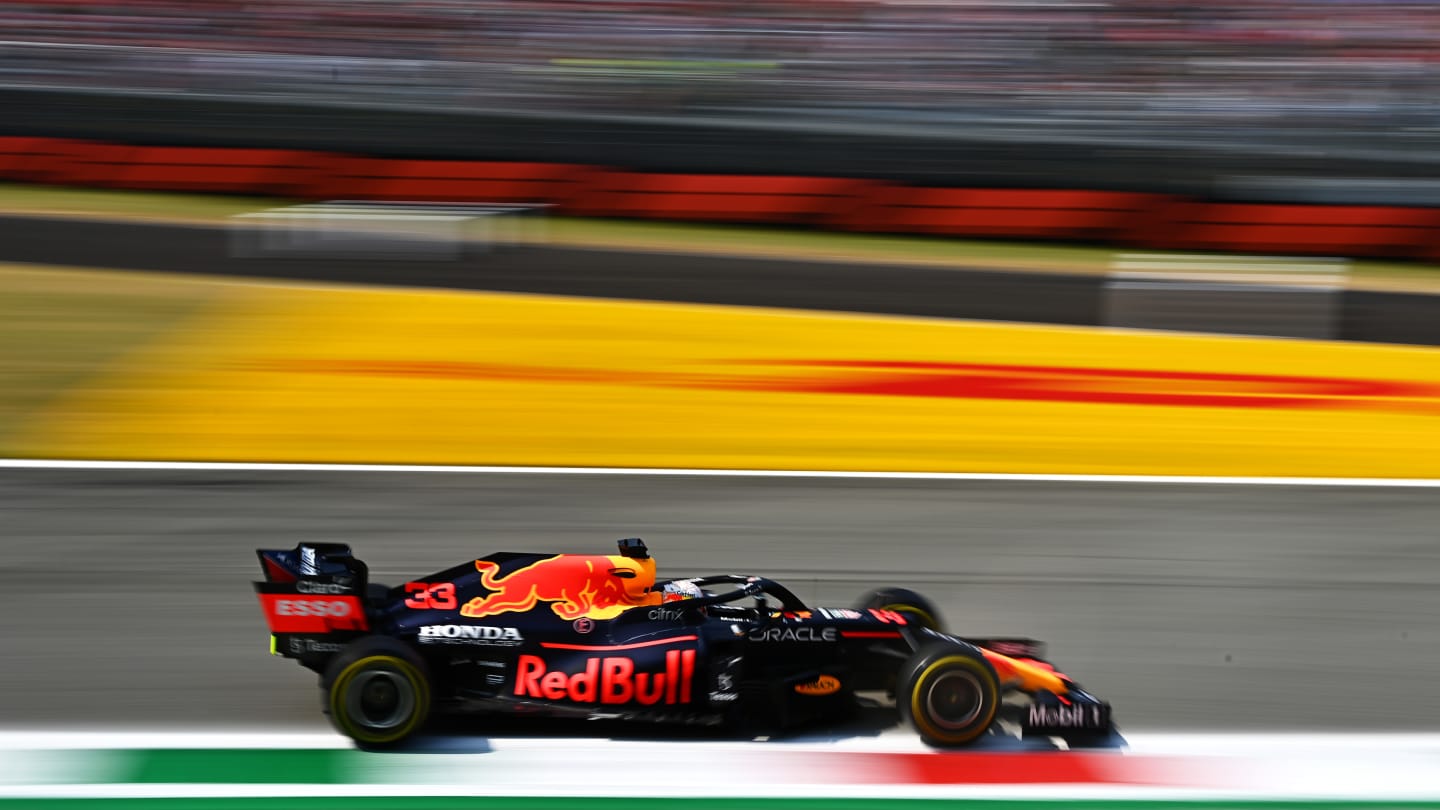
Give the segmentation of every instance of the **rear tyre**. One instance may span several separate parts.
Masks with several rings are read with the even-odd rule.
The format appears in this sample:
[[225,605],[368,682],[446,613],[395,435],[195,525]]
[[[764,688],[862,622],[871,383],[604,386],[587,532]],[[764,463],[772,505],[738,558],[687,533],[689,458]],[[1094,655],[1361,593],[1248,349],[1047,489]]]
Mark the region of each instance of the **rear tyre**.
[[338,653],[328,666],[322,680],[325,710],[333,726],[363,748],[386,748],[401,744],[422,727],[430,712],[432,692],[427,670],[422,659],[408,646],[389,638],[372,636],[357,641]]
[[916,592],[901,588],[883,588],[868,592],[856,602],[855,607],[860,610],[876,609],[893,611],[901,614],[912,624],[939,632],[944,632],[944,623],[940,613],[930,600]]
[[901,687],[897,700],[903,717],[927,744],[939,747],[956,747],[971,744],[993,725],[1001,700],[999,681],[994,669],[976,647],[947,641],[924,647],[912,656],[902,672]]

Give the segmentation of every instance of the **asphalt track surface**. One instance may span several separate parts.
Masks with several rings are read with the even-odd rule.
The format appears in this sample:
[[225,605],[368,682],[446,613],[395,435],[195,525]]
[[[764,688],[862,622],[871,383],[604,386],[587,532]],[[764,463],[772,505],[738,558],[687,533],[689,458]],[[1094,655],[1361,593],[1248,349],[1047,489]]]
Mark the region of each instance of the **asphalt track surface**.
[[254,547],[291,547],[301,539],[350,542],[379,581],[400,582],[495,550],[611,551],[615,537],[645,536],[665,576],[736,571],[773,575],[816,604],[846,605],[874,584],[910,586],[934,598],[957,633],[1030,635],[1048,641],[1056,663],[1116,705],[1117,720],[1128,730],[1416,730],[1433,728],[1440,700],[1429,681],[1440,666],[1440,547],[1434,539],[1440,508],[1434,489],[1232,485],[460,473],[4,470],[0,474],[6,526],[0,545],[0,635],[7,645],[0,675],[0,722],[10,728],[324,729],[314,675],[267,653],[268,636],[249,582],[258,575]]

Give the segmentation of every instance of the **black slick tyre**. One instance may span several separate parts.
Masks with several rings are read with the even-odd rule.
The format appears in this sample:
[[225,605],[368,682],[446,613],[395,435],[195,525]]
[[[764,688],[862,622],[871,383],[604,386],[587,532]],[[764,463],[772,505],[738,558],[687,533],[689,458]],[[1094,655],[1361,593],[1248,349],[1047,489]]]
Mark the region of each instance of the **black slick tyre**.
[[412,736],[424,725],[431,709],[432,691],[426,666],[421,658],[409,647],[390,638],[371,636],[352,643],[335,656],[326,669],[322,681],[324,709],[334,727],[362,747],[376,749],[397,746]]
[[875,609],[893,611],[902,615],[912,624],[939,632],[944,632],[944,623],[940,613],[930,600],[918,593],[907,589],[891,587],[870,591],[857,600],[855,608],[861,610]]
[[903,718],[927,744],[939,747],[957,747],[967,745],[984,735],[994,722],[1001,700],[999,680],[994,669],[977,647],[948,641],[923,647],[910,658],[902,671],[897,701]]

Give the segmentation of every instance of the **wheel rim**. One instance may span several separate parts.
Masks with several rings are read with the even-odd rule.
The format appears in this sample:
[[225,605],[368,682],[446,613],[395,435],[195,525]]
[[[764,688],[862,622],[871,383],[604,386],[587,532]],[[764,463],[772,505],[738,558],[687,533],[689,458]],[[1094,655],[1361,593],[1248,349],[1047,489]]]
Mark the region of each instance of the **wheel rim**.
[[900,613],[913,623],[923,628],[940,631],[941,627],[937,619],[927,611],[919,606],[902,603],[882,605],[881,610],[891,610]]
[[375,730],[387,730],[400,726],[408,720],[415,710],[416,698],[408,680],[401,674],[384,670],[370,670],[356,674],[346,692],[346,709],[349,716],[366,727]]
[[967,728],[980,714],[984,704],[984,694],[981,684],[973,673],[962,671],[943,672],[931,682],[926,692],[926,706],[929,717],[936,727],[954,731]]

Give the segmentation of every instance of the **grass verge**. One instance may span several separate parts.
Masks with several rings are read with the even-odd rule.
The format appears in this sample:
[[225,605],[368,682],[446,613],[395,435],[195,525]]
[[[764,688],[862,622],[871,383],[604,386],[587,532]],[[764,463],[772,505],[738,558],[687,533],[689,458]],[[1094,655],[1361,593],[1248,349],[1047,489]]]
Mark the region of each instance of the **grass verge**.
[[16,265],[0,265],[0,445],[20,430],[26,419],[68,388],[92,376],[110,362],[166,332],[217,295],[221,287],[159,277],[103,272],[72,271]]

